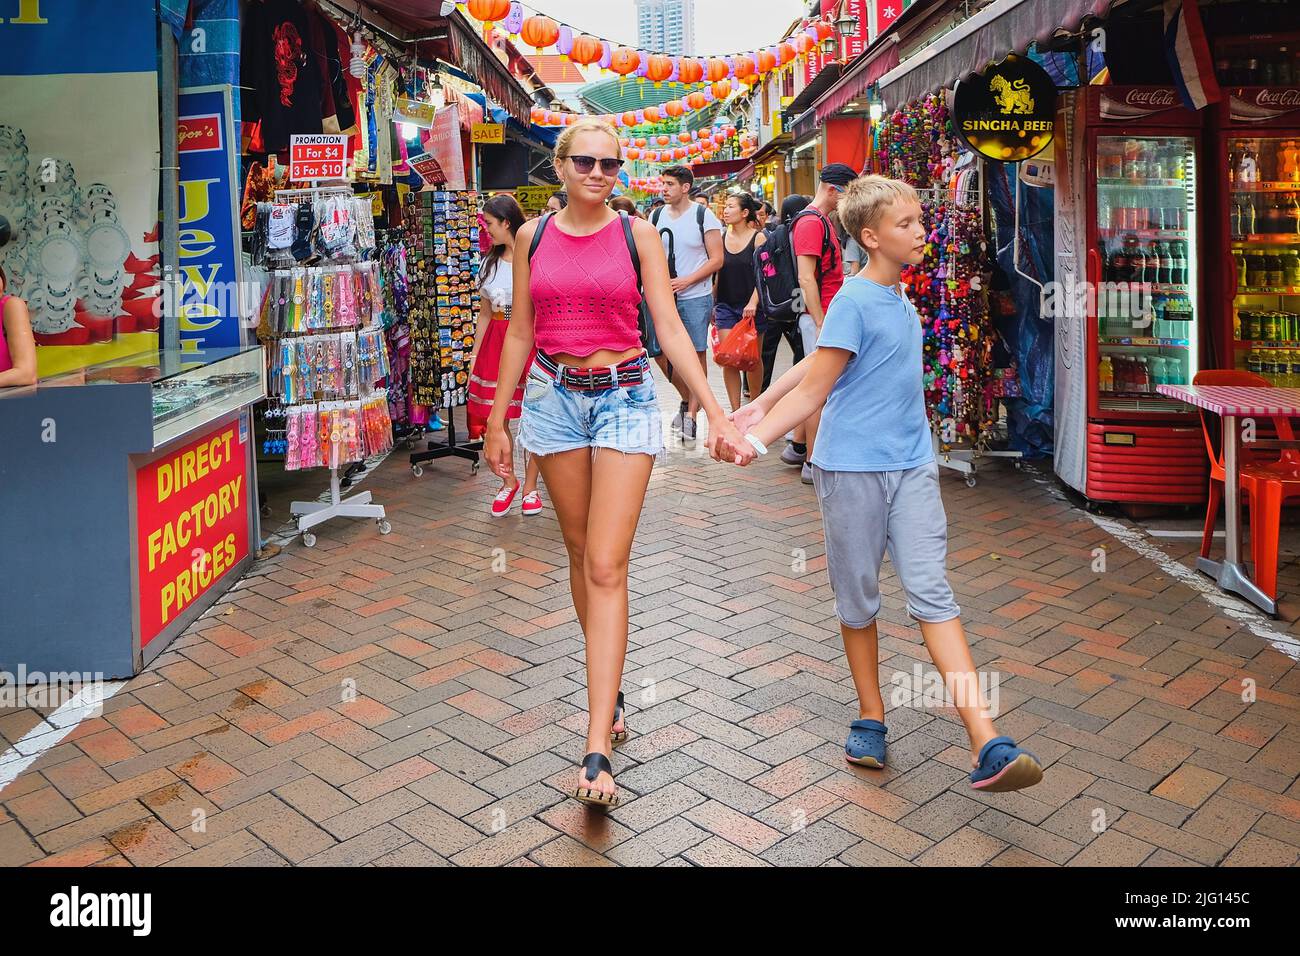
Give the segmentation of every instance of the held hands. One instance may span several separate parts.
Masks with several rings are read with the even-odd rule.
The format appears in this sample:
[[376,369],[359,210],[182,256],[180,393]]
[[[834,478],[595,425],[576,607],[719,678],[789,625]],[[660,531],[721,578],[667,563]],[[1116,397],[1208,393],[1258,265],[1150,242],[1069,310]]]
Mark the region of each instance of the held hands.
[[765,416],[765,412],[755,403],[751,402],[742,406],[728,415],[735,428],[743,435],[751,431]]
[[508,478],[513,474],[513,443],[508,429],[503,426],[489,424],[486,430],[483,455],[493,473],[499,477]]
[[711,416],[709,426],[708,451],[715,461],[731,462],[743,467],[753,461],[758,456],[755,448],[746,440],[733,422],[720,416],[716,420]]

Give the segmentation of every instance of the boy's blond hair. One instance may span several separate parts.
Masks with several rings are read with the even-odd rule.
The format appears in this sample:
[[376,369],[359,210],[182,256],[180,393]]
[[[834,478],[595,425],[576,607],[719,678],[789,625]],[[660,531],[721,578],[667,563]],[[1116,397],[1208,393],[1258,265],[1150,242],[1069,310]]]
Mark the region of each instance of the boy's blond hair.
[[900,201],[919,203],[919,197],[913,186],[901,181],[874,174],[858,177],[848,185],[838,204],[838,211],[842,224],[849,235],[860,244],[864,228],[876,228],[886,208]]

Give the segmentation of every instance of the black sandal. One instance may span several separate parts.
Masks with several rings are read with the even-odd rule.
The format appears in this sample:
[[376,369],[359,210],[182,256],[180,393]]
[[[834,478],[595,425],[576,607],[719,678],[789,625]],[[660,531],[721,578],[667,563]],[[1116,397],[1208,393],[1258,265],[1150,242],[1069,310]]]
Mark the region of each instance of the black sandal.
[[[614,716],[613,723],[617,723],[624,712],[624,694],[621,690],[618,694]],[[625,741],[628,737],[626,723],[623,731],[616,732],[611,729],[611,743],[619,743]]]
[[[609,794],[594,788],[580,787],[569,792],[569,795],[581,802],[610,809],[618,807],[622,803],[618,794]],[[586,754],[582,763],[586,780],[594,782],[602,771],[613,777],[612,767],[608,758],[599,752]]]

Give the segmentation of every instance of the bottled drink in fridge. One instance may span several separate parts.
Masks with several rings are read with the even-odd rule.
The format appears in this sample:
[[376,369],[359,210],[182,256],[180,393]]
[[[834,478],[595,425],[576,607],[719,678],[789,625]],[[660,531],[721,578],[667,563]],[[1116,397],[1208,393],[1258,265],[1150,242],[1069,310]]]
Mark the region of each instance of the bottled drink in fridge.
[[1099,365],[1098,380],[1098,387],[1101,392],[1106,393],[1115,391],[1114,368],[1111,360],[1109,356],[1103,356]]

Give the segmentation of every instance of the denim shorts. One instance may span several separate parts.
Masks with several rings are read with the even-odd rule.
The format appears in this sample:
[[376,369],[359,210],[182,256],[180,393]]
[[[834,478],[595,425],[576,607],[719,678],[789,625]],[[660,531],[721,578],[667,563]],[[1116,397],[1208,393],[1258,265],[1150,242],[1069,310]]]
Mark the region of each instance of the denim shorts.
[[[743,317],[743,308],[720,302],[714,308],[714,323],[720,332],[728,331],[736,326]],[[765,334],[765,316],[760,310],[755,313],[755,326],[757,334],[761,335]]]
[[644,376],[640,384],[591,390],[576,390],[563,387],[535,362],[527,376],[519,429],[519,445],[531,454],[548,455],[580,448],[609,448],[628,453],[645,453],[657,458],[663,450],[662,421],[649,360],[643,355],[636,361]]
[[852,628],[862,628],[873,622],[881,606],[880,571],[887,551],[905,592],[909,616],[923,622],[939,623],[961,615],[946,575],[947,524],[939,486],[938,462],[933,461],[910,469],[884,472],[828,471],[812,465],[813,484],[823,516],[828,574],[835,599],[835,611],[840,621]]
[[697,352],[703,352],[707,350],[708,330],[714,304],[712,293],[701,296],[685,299],[678,299],[676,303],[677,309],[683,323]]

